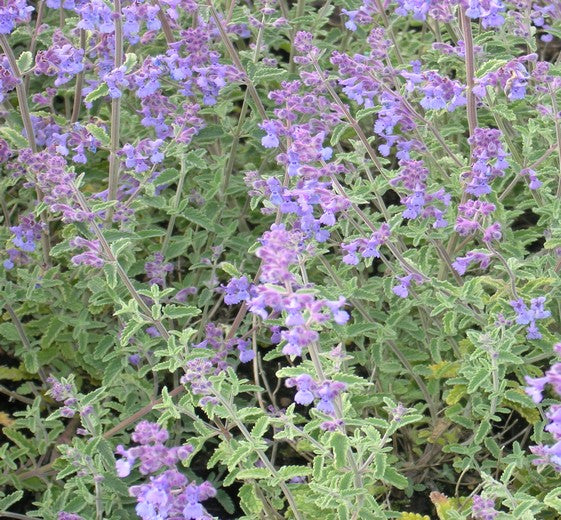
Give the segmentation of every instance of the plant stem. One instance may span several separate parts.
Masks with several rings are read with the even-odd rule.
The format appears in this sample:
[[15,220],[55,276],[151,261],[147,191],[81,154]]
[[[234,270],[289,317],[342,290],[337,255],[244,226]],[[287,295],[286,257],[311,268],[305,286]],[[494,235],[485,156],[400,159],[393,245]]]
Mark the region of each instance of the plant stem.
[[557,143],[557,150],[559,158],[559,176],[557,189],[556,193],[556,197],[559,198],[561,197],[561,137],[561,126],[559,118],[559,113],[557,101],[556,96],[556,92],[552,90],[550,85],[548,86],[552,102],[552,105],[554,113],[555,130]]
[[[77,75],[76,80],[73,103],[72,113],[70,122],[72,124],[77,122],[80,114],[81,103],[84,74],[84,70]],[[80,44],[81,48],[85,51],[86,47],[86,31],[82,29],[80,31]]]
[[[298,25],[295,24],[290,36],[290,44],[289,67],[289,72],[294,74],[295,70],[294,53],[295,55],[294,39],[299,28]],[[306,0],[297,0],[296,11],[296,18],[299,18],[303,16],[305,12],[305,6]]]
[[[4,306],[8,313],[16,329],[25,350],[30,353],[34,350],[27,336],[23,326],[13,308],[10,303],[5,303]],[[47,375],[42,367],[39,367],[37,372],[41,380],[45,385],[47,379]]]
[[[108,190],[108,201],[116,200],[118,187],[120,160],[117,154],[119,148],[120,132],[120,123],[121,97],[111,99],[111,125],[110,146],[109,167]],[[114,69],[121,67],[123,63],[123,43],[122,20],[121,0],[114,0],[115,45]],[[113,211],[108,210],[109,220]]]
[[0,518],[8,518],[18,520],[37,520],[34,516],[33,518],[28,516],[15,513],[13,513],[6,511],[0,511]]
[[162,247],[162,254],[166,255],[165,254],[170,242],[174,227],[176,219],[176,211],[180,201],[183,190],[185,177],[186,173],[186,166],[184,157],[182,154],[180,161],[180,174],[177,186],[176,193],[172,205],[174,212],[170,217],[164,240]]
[[[320,382],[321,383],[325,382],[326,378],[322,367],[319,355],[319,350],[317,342],[314,342],[308,346],[308,351],[312,360],[315,370]],[[349,447],[347,455],[348,461],[354,476],[354,483],[357,488],[363,488],[363,481],[359,470],[359,466],[356,462],[352,448]],[[343,419],[343,414],[340,396],[339,396],[334,404],[335,414],[336,418],[342,421]],[[360,502],[362,502],[362,496],[360,496]]]
[[224,29],[223,22],[220,18],[213,4],[213,0],[207,0],[207,4],[219,30],[221,39],[232,61],[237,69],[244,74],[246,85],[250,95],[256,106],[258,112],[263,119],[267,119],[265,108],[257,91],[251,80],[248,76],[240,60],[237,52]]
[[475,67],[474,50],[473,37],[471,27],[471,20],[466,14],[464,6],[459,8],[461,26],[463,31],[465,47],[465,61],[467,86],[466,90],[467,98],[467,113],[469,132],[470,137],[474,136],[474,131],[477,126],[477,114],[476,99],[473,90],[475,83]]
[[[33,153],[37,153],[37,146],[27,98],[27,92],[15,57],[11,47],[5,35],[0,33],[0,46],[9,62],[12,72],[17,80],[16,88],[16,94],[18,99],[19,109],[27,136],[28,143]],[[49,228],[46,215],[43,211],[40,217],[44,228],[41,233],[41,240],[44,264],[50,267],[50,261],[49,257],[50,253]],[[43,201],[43,196],[37,185],[35,185],[36,195],[39,203]]]
[[[221,404],[227,411],[230,417],[235,423],[242,434],[249,443],[254,444],[255,441],[243,422],[237,417],[237,413],[223,397],[219,394],[215,394]],[[279,479],[279,485],[288,502],[294,516],[298,520],[304,520],[297,507],[294,497],[285,482]],[[265,453],[259,448],[255,447],[254,450],[265,467],[270,471],[274,478],[278,478],[278,474],[275,468]]]
[[11,391],[2,385],[0,385],[0,393],[2,393],[6,395],[11,399],[9,400],[13,399],[21,402],[27,404],[32,405],[34,402],[34,400],[23,396],[21,396],[15,392]]
[[168,45],[174,42],[174,38],[172,29],[167,18],[165,14],[162,6],[159,0],[154,0],[154,4],[159,7],[158,15],[157,15],[162,27],[166,41]]
[[[171,336],[161,321],[157,319],[153,319],[151,310],[134,287],[126,272],[114,255],[109,244],[102,233],[98,225],[92,221],[91,227],[105,255],[107,260],[115,265],[119,277],[127,289],[129,293],[135,301],[147,320],[149,320],[156,328],[162,337],[167,341]],[[80,191],[73,185],[74,192],[78,202],[84,211],[89,212],[88,205]]]
[[[31,39],[30,43],[29,52],[31,52],[33,59],[33,63],[35,60],[35,53],[39,31],[43,21],[44,9],[44,0],[38,0],[36,8],[36,13],[37,11],[35,26]],[[26,93],[29,89],[29,85],[31,78],[31,74],[25,76],[24,82],[24,86]]]

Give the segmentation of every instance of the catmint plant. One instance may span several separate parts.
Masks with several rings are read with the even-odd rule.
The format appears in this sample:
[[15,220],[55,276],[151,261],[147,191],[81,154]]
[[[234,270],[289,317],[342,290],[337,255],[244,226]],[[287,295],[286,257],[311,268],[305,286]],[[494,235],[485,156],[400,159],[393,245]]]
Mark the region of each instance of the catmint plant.
[[557,2],[486,0],[365,0],[313,2],[201,0],[0,0],[0,393],[5,397],[0,412],[0,517],[70,520],[110,519],[183,520],[288,518],[298,520],[553,519],[561,516],[561,397],[560,330],[561,211],[560,6]]

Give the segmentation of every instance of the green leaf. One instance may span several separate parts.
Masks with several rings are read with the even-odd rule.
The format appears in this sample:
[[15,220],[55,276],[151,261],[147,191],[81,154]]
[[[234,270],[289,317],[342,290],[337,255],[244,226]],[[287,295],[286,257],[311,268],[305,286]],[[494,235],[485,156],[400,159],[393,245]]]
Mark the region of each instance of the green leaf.
[[492,437],[489,437],[484,440],[484,443],[490,453],[496,458],[500,458],[500,452],[501,450],[498,444]]
[[409,484],[408,479],[400,474],[393,468],[389,465],[386,470],[382,479],[385,482],[397,488],[402,490],[407,488]]
[[192,150],[184,156],[185,165],[189,167],[200,170],[206,170],[208,167],[208,162],[203,159],[205,152],[204,150]]
[[8,510],[11,506],[17,502],[22,498],[24,493],[22,490],[18,490],[0,499],[0,511],[4,511]]
[[503,59],[492,59],[487,61],[477,70],[476,74],[478,78],[482,78],[484,76],[488,73],[497,69],[507,63],[507,60]]
[[245,513],[250,515],[255,518],[259,517],[261,512],[263,508],[263,504],[257,497],[254,485],[250,484],[244,484],[239,491],[238,494],[240,501],[241,506]]
[[93,90],[86,95],[85,100],[88,104],[102,97],[106,97],[109,93],[109,89],[106,83],[101,83],[98,87]]
[[123,367],[121,363],[118,359],[114,359],[109,363],[108,363],[104,371],[103,376],[103,385],[108,386],[112,384],[123,371]]
[[384,453],[377,453],[374,458],[373,463],[374,468],[372,476],[376,479],[382,479],[385,474],[387,466],[387,455]]
[[157,186],[173,183],[179,176],[179,171],[174,168],[168,168],[163,171],[154,181],[154,185]]
[[113,262],[108,262],[103,266],[103,270],[105,274],[108,286],[113,290],[117,285],[118,281],[117,270],[117,265]]
[[94,124],[87,124],[86,127],[90,134],[98,140],[103,146],[108,147],[110,146],[110,136],[106,133],[104,129]]
[[553,509],[558,513],[561,513],[561,487],[557,487],[550,491],[543,499],[543,503],[549,507]]
[[510,389],[505,391],[504,396],[507,400],[520,404],[525,407],[530,408],[535,408],[535,404],[533,401],[523,390]]
[[241,274],[236,267],[232,264],[228,262],[221,262],[218,267],[232,277],[239,277],[242,275]]
[[25,148],[29,146],[27,139],[21,135],[21,133],[9,127],[3,126],[0,130],[0,135],[4,138],[15,148]]
[[343,123],[336,126],[332,132],[330,142],[331,146],[336,146],[347,132],[349,137],[353,135],[353,130],[347,123]]
[[312,471],[311,468],[304,466],[289,465],[287,466],[283,466],[278,469],[277,474],[282,481],[286,481],[296,477],[301,477],[310,475]]
[[357,385],[369,385],[373,384],[361,377],[354,374],[346,373],[341,373],[334,375],[333,379],[340,382],[343,382],[350,386]]
[[10,341],[19,341],[20,339],[18,334],[17,329],[12,323],[2,323],[0,326],[0,335],[6,339]]
[[124,64],[123,64],[128,74],[131,71],[138,62],[138,58],[136,54],[132,53],[126,53],[125,56],[125,60]]
[[202,311],[196,307],[192,306],[181,306],[170,304],[164,307],[163,313],[165,317],[172,319],[198,316]]
[[346,463],[348,447],[349,447],[348,440],[347,436],[339,432],[335,432],[331,437],[330,441],[330,445],[333,450],[335,459],[334,460],[334,464],[336,468],[340,469],[344,467]]
[[130,320],[125,326],[121,333],[120,338],[120,342],[121,346],[126,346],[133,335],[143,327],[145,323],[140,323],[136,321]]
[[240,470],[237,474],[237,479],[263,479],[271,477],[270,471],[266,468],[251,468],[249,469],[244,469]]
[[485,368],[480,368],[472,375],[468,384],[467,391],[470,394],[474,393],[490,376],[489,370]]
[[0,380],[21,381],[29,378],[25,371],[15,367],[8,367],[0,364]]
[[66,329],[66,324],[62,322],[55,316],[49,323],[41,337],[41,347],[46,348],[50,346],[57,338],[62,330]]
[[474,443],[476,444],[480,444],[484,439],[487,435],[491,429],[491,425],[490,421],[486,420],[481,422],[474,437]]
[[512,511],[512,518],[521,519],[523,514],[533,508],[537,503],[536,499],[530,498],[531,499],[524,500],[518,503],[517,507]]
[[355,324],[348,325],[344,327],[344,331],[343,333],[346,338],[351,338],[359,336],[375,337],[374,333],[380,329],[380,326],[372,323],[353,323]]
[[288,75],[287,71],[283,69],[263,66],[264,67],[257,67],[253,73],[251,78],[254,83],[263,83],[271,81],[276,81],[280,82],[286,79]]
[[251,431],[252,437],[260,439],[266,433],[269,428],[270,419],[266,415],[258,419],[255,424]]
[[[250,455],[254,448],[247,442],[242,442],[234,452],[225,462],[229,470],[229,471],[233,471],[236,467],[238,463],[242,462],[242,460],[246,458]],[[255,468],[258,469],[266,469],[264,468]]]
[[28,71],[31,67],[33,59],[32,53],[29,51],[23,51],[17,60],[17,65],[19,70],[22,74]]
[[23,352],[22,356],[25,368],[29,373],[36,374],[39,370],[39,363],[36,349],[31,350]]

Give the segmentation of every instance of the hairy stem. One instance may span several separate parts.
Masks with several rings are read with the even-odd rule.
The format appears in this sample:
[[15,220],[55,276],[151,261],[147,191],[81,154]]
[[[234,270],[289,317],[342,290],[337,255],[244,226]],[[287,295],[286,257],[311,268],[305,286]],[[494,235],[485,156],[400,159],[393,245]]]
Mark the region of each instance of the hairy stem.
[[178,182],[175,196],[172,204],[172,208],[174,212],[170,217],[164,240],[162,247],[162,252],[164,255],[169,245],[172,235],[177,215],[176,212],[178,206],[181,199],[181,195],[183,191],[184,184],[186,172],[186,166],[184,157],[182,154],[180,162],[180,174]]
[[[248,429],[246,427],[242,420],[239,419],[236,412],[220,394],[216,395],[221,405],[227,410],[229,417],[233,420],[240,431],[247,441],[253,444],[255,441]],[[296,520],[304,520],[304,518],[299,511],[292,493],[284,481],[279,479],[279,486],[288,502],[294,516]],[[263,450],[256,447],[255,452],[263,464],[271,473],[273,477],[278,478],[278,474],[275,468]]]
[[[77,75],[76,79],[74,95],[72,113],[70,122],[72,124],[77,122],[80,114],[81,103],[84,75],[84,70]],[[80,31],[80,44],[81,48],[85,51],[86,47],[86,31],[82,29]]]
[[473,91],[475,84],[475,67],[474,50],[473,37],[471,27],[471,21],[465,12],[465,8],[460,7],[460,20],[464,38],[465,48],[465,61],[467,88],[466,90],[467,106],[467,113],[469,132],[470,137],[474,135],[474,131],[478,124],[477,119],[477,111],[475,95]]
[[[109,167],[108,190],[108,201],[116,200],[118,187],[120,160],[117,154],[119,147],[121,115],[121,97],[111,99],[111,125],[110,146]],[[115,45],[114,68],[117,69],[123,65],[123,42],[122,19],[121,0],[114,0],[114,7],[115,39]],[[109,217],[112,212],[108,210]]]
[[[32,352],[33,348],[29,340],[22,324],[10,303],[5,303],[4,306],[8,313],[16,329],[24,348],[28,352]],[[46,384],[47,376],[43,368],[39,366],[38,374],[44,384],[45,382]]]
[[[15,57],[11,47],[5,35],[0,33],[0,46],[8,60],[13,73],[18,82],[16,86],[16,93],[18,100],[19,108],[30,149],[35,153],[38,151],[35,139],[35,135],[31,119],[30,111],[27,96],[27,92]],[[50,251],[49,228],[46,215],[43,211],[40,217],[43,224],[43,229],[41,235],[41,240],[43,256],[43,260],[46,266],[50,266],[50,258],[49,260]],[[43,196],[36,184],[35,189],[37,198],[39,203],[43,201]]]

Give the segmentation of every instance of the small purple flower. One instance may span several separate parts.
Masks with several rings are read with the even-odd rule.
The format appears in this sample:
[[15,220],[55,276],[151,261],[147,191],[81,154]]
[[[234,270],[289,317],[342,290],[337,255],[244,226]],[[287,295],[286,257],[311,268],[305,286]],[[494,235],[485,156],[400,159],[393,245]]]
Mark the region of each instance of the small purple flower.
[[334,432],[340,430],[344,425],[344,421],[340,419],[333,419],[335,420],[325,421],[320,424],[320,429],[325,430],[323,431]]
[[103,34],[109,34],[114,32],[114,25],[111,8],[102,0],[88,0],[87,2],[83,2],[76,10],[81,19],[78,23],[77,27],[85,30],[98,31]]
[[489,266],[490,262],[490,256],[486,253],[471,251],[466,256],[462,257],[457,257],[453,263],[452,261],[452,266],[460,275],[464,275],[465,273],[472,263],[479,263],[480,269],[485,269]]
[[29,23],[31,16],[31,12],[35,9],[27,4],[26,0],[3,0],[0,4],[0,34],[10,34],[15,28],[16,24],[21,23]]
[[239,358],[241,363],[246,363],[252,361],[256,355],[251,347],[249,340],[239,340],[237,346],[239,353]]
[[65,511],[60,511],[57,516],[57,520],[84,520],[83,517],[77,514],[64,512]]
[[130,87],[129,86],[129,81],[126,75],[126,69],[124,65],[120,67],[112,70],[105,75],[103,79],[107,86],[109,91],[109,95],[112,99],[121,98],[123,89]]
[[243,276],[239,278],[232,278],[225,288],[225,293],[224,302],[228,305],[233,305],[249,299],[251,290],[251,285],[246,276]]
[[280,125],[275,121],[265,121],[259,126],[268,134],[262,138],[261,143],[263,147],[268,148],[275,148],[279,146],[279,139],[278,137],[280,129]]
[[472,158],[473,162],[471,170],[463,175],[468,181],[465,191],[478,197],[492,192],[490,181],[497,177],[503,176],[505,171],[509,164],[506,160],[507,154],[503,148],[499,138],[503,135],[499,129],[475,128],[474,134],[468,140],[472,148]]
[[400,283],[392,288],[392,291],[398,296],[402,298],[407,298],[409,294],[409,288],[413,280],[417,285],[421,284],[423,280],[421,276],[415,273],[400,277],[396,278]]
[[333,415],[335,412],[334,401],[346,388],[346,384],[338,381],[324,381],[317,391],[317,394],[320,399],[316,406],[317,409],[328,415]]
[[531,190],[535,190],[542,186],[542,182],[539,180],[535,171],[529,168],[525,168],[520,171],[520,175],[523,176],[527,176],[529,179],[529,187]]
[[517,314],[516,323],[520,325],[528,325],[527,330],[527,339],[541,339],[542,336],[537,327],[536,320],[545,319],[551,316],[551,312],[544,308],[546,297],[539,297],[531,300],[530,310],[526,305],[522,299],[511,301],[510,304]]
[[472,515],[475,520],[493,520],[498,515],[498,511],[494,509],[495,502],[491,499],[486,499],[479,495],[473,495]]
[[502,236],[501,227],[500,223],[496,222],[484,230],[483,241],[487,243],[489,242],[501,240]]
[[325,381],[319,385],[312,377],[307,374],[303,374],[293,378],[288,378],[285,383],[288,388],[294,387],[298,388],[294,398],[295,403],[306,406],[312,404],[316,399],[318,400],[316,408],[327,415],[333,415],[335,411],[334,406],[334,400],[347,388],[344,383],[336,381]]
[[343,258],[343,262],[352,265],[357,265],[359,261],[357,253],[361,254],[363,258],[371,258],[369,257],[379,258],[380,254],[379,247],[385,243],[390,237],[390,229],[388,223],[383,223],[378,231],[376,231],[371,235],[369,239],[360,238],[355,240],[348,244],[342,244],[341,248],[348,253]]
[[355,22],[355,19],[358,13],[358,10],[350,11],[345,8],[341,9],[342,15],[343,14],[348,17],[348,19],[345,23],[345,27],[349,30],[355,32],[358,28]]
[[145,263],[145,269],[150,285],[159,285],[160,287],[164,287],[167,274],[173,271],[173,263],[164,263],[164,256],[160,251],[153,254],[153,260]]
[[288,378],[285,385],[290,388],[291,387],[296,386],[297,392],[294,397],[294,401],[298,404],[305,405],[305,406],[311,404],[314,400],[314,391],[318,388],[312,377],[307,374],[303,374],[295,378]]
[[19,217],[19,226],[13,226],[8,229],[15,235],[12,239],[12,242],[14,246],[25,252],[33,252],[36,247],[36,242],[40,240],[43,227],[41,223],[35,221],[33,214],[30,214]]
[[545,376],[540,378],[532,378],[528,376],[525,376],[525,380],[528,386],[525,388],[525,392],[532,398],[535,403],[540,403],[543,398],[543,393],[545,386],[549,381],[549,377]]
[[87,265],[99,268],[103,267],[105,262],[101,256],[101,247],[98,240],[87,240],[81,237],[76,237],[70,241],[70,245],[75,248],[81,248],[86,250],[84,252],[74,256],[70,259],[74,265]]
[[65,84],[84,69],[83,59],[85,50],[74,48],[69,41],[59,30],[54,32],[53,41],[53,45],[46,50],[41,50],[37,52],[34,71],[35,75],[57,76],[54,85],[59,86]]
[[62,402],[74,396],[73,386],[64,379],[60,381],[53,376],[51,376],[47,379],[47,383],[52,386],[51,387],[48,392],[49,394],[55,401]]
[[507,9],[502,1],[503,0],[470,0],[465,14],[472,19],[481,19],[482,26],[486,29],[490,27],[499,27],[504,23],[505,19],[501,13]]

